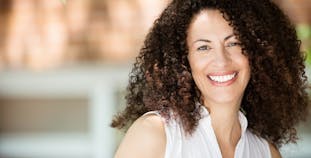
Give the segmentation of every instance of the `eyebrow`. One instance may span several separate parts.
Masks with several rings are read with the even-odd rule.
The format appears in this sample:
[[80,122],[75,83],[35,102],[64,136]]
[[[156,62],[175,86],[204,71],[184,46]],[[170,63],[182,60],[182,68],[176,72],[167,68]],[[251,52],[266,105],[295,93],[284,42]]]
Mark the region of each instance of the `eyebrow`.
[[[197,42],[201,42],[199,41],[203,42],[206,42],[211,43],[211,41],[207,39],[199,39],[195,41],[194,40],[193,44]],[[225,40],[223,41],[229,40],[227,39],[231,39],[229,38],[236,36],[233,34],[229,35],[223,39]]]

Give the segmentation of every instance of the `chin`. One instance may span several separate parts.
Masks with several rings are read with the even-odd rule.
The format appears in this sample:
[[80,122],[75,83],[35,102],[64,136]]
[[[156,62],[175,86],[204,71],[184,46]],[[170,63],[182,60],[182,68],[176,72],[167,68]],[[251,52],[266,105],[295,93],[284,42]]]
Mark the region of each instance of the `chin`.
[[241,98],[241,96],[244,94],[238,95],[237,95],[236,91],[234,94],[234,92],[232,93],[220,93],[206,98],[208,98],[213,102],[217,104],[235,104],[239,102],[240,102]]

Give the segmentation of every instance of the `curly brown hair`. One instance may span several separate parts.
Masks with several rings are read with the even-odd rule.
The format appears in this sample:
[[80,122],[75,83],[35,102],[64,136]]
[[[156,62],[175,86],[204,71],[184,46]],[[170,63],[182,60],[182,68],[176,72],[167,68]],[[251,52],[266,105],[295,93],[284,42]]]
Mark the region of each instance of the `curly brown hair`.
[[251,77],[242,100],[241,107],[245,110],[249,125],[248,129],[255,134],[265,139],[279,147],[283,144],[297,141],[295,125],[302,120],[306,119],[309,100],[307,92],[307,78],[304,71],[304,55],[300,50],[300,42],[297,38],[295,29],[285,14],[270,0],[262,0],[258,1],[250,0],[173,0],[154,23],[137,58],[131,73],[126,97],[127,105],[124,111],[115,116],[111,126],[118,128],[126,127],[139,117],[148,111],[157,110],[167,120],[178,117],[186,133],[191,134],[196,128],[198,122],[201,118],[200,111],[195,102],[200,102],[201,95],[192,77],[187,57],[188,51],[186,40],[188,28],[194,16],[204,9],[215,9],[220,11],[233,28],[235,34],[241,43],[243,53],[248,57],[251,69]]

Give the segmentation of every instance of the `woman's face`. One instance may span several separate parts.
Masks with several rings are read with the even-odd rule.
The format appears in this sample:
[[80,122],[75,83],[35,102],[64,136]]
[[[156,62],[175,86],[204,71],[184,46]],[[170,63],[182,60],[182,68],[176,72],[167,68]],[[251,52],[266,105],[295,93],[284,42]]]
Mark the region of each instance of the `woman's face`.
[[220,12],[216,10],[204,10],[195,16],[191,23],[187,33],[187,43],[189,50],[188,58],[194,80],[197,86],[200,90],[204,98],[204,105],[209,106],[216,104],[235,104],[240,105],[243,94],[250,78],[250,69],[248,59],[242,52],[239,42],[233,33],[233,29],[226,20],[225,20]]

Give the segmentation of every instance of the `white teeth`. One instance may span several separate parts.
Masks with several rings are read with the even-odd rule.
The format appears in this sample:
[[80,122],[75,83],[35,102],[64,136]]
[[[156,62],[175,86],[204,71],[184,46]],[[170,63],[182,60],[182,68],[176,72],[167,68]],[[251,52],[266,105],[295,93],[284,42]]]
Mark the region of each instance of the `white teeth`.
[[211,80],[219,82],[225,82],[230,80],[234,78],[236,74],[237,73],[232,73],[234,74],[219,76],[209,76]]

